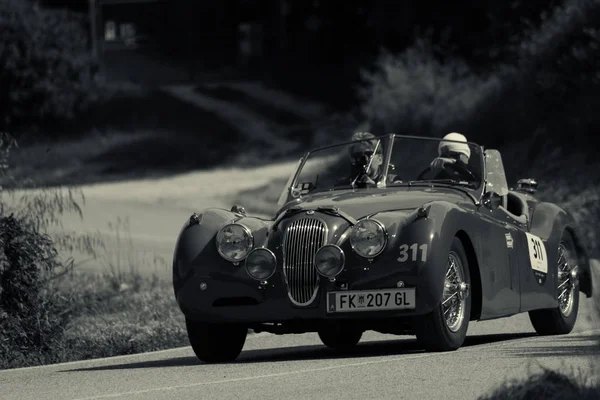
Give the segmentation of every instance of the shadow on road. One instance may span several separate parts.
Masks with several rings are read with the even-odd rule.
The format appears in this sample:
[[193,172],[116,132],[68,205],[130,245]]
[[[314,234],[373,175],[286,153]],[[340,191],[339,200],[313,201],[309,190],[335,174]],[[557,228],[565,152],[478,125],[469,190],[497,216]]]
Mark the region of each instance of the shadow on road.
[[[267,362],[300,361],[324,359],[335,359],[360,358],[405,355],[424,353],[414,338],[395,340],[361,342],[354,350],[341,353],[321,345],[315,345],[280,348],[271,348],[256,350],[247,350],[242,352],[236,361],[226,364],[242,364]],[[60,372],[91,371],[130,369],[147,368],[179,367],[203,365],[196,357],[178,357],[176,358],[119,364],[64,370]],[[506,342],[535,336],[535,333],[513,333],[509,334],[493,334],[468,336],[462,348],[465,348],[490,344],[497,342]]]

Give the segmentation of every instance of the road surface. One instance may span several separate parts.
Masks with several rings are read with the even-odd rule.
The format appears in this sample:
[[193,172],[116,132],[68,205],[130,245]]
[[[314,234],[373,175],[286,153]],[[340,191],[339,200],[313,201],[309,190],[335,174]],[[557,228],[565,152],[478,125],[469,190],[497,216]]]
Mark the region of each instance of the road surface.
[[589,301],[584,301],[582,316],[572,334],[558,337],[541,337],[534,334],[525,314],[501,320],[472,323],[466,345],[455,352],[441,353],[425,353],[418,349],[412,337],[385,335],[368,332],[353,353],[341,356],[323,346],[315,334],[277,336],[265,333],[249,336],[243,352],[235,363],[209,365],[199,362],[189,347],[151,353],[30,368],[0,371],[0,396],[3,400],[24,399],[191,399],[220,399],[224,398],[274,400],[325,398],[330,399],[475,399],[509,378],[523,378],[541,365],[555,369],[574,368],[590,371],[600,352],[596,338],[600,330],[588,331],[594,326],[585,319],[589,309]]

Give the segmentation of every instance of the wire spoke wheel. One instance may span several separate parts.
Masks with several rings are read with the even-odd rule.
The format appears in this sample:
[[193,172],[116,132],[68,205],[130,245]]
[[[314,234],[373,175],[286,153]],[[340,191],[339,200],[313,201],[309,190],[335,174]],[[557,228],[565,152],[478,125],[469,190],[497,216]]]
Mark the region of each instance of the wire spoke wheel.
[[457,332],[462,325],[465,315],[466,288],[467,286],[464,277],[464,268],[460,258],[456,252],[451,251],[448,256],[442,304],[445,323],[451,332]]
[[471,280],[471,272],[468,259],[463,245],[459,237],[454,237],[446,257],[446,263],[440,265],[439,276],[441,287],[438,305],[430,312],[416,319],[413,325],[418,343],[428,351],[453,351],[461,347],[465,340],[471,315],[471,298],[470,294]]
[[551,308],[542,308],[529,311],[530,320],[537,333],[541,335],[546,335],[567,334],[572,331],[577,321],[579,306],[579,287],[578,266],[577,264],[579,255],[572,236],[568,231],[564,231],[556,249],[556,264],[552,265],[556,272],[556,278],[555,283],[552,288],[547,289],[552,291],[557,301],[556,306]]
[[558,277],[557,282],[559,309],[562,314],[566,317],[570,315],[573,311],[574,301],[574,293],[576,289],[576,267],[571,268],[569,264],[569,255],[568,251],[563,243],[560,243],[558,250],[558,257],[557,261],[558,271]]

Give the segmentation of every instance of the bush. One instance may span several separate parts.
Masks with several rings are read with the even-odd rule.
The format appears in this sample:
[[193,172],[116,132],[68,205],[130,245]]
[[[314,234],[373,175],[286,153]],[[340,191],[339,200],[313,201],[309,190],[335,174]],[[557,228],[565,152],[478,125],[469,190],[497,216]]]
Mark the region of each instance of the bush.
[[[70,189],[65,193],[58,191],[47,191],[19,197],[15,192],[0,188],[0,330],[4,334],[0,343],[0,360],[7,364],[18,363],[28,355],[47,352],[60,337],[69,318],[68,301],[60,295],[52,280],[72,269],[72,261],[63,262],[59,259],[57,248],[61,248],[45,232],[48,228],[60,222],[60,217],[63,213],[73,211],[82,212]],[[59,237],[60,244],[92,254],[96,244],[94,240],[83,240],[75,235],[64,234]],[[5,161],[11,148],[16,143],[9,135],[3,134],[0,138],[0,173],[6,175],[9,171]]]
[[466,63],[456,58],[443,61],[438,47],[433,45],[429,39],[420,39],[412,46],[397,56],[384,51],[377,60],[372,70],[363,70],[362,75],[364,85],[360,87],[358,95],[362,105],[361,110],[376,131],[429,136],[439,136],[442,132],[458,130],[473,118],[477,105],[500,89],[501,78],[491,74],[484,76],[476,75]]
[[22,353],[36,349],[44,351],[50,348],[53,340],[59,335],[66,316],[54,311],[56,304],[52,299],[52,295],[45,292],[45,282],[59,265],[56,259],[56,253],[51,239],[30,228],[28,222],[10,215],[0,217],[0,322],[5,340],[0,345],[0,358],[9,360],[13,349],[18,348]]
[[484,143],[489,147],[498,147],[530,137],[536,140],[535,145],[549,143],[555,146],[573,146],[581,150],[591,149],[586,143],[600,122],[600,114],[596,112],[600,104],[596,94],[599,88],[600,78],[595,64],[600,57],[600,31],[596,28],[600,22],[600,3],[594,0],[567,0],[564,5],[555,9],[553,13],[543,15],[541,24],[521,35],[517,43],[495,67],[477,73],[464,61],[422,39],[400,54],[394,55],[384,52],[378,58],[372,71],[363,71],[363,84],[358,91],[364,115],[376,130],[439,136],[450,131],[464,131],[470,139]]
[[581,384],[577,378],[564,374],[545,369],[544,371],[530,375],[526,380],[516,380],[504,383],[488,395],[480,396],[478,400],[523,400],[527,399],[570,400],[588,400],[597,399],[600,394],[600,388]]
[[88,34],[83,16],[64,10],[46,10],[33,5],[29,0],[3,0],[0,4],[0,24],[2,31],[0,39],[0,108],[4,111],[0,122],[0,129],[16,131],[28,128],[32,125],[48,124],[71,119],[79,112],[85,109],[96,100],[100,93],[97,75],[97,66],[88,47]]

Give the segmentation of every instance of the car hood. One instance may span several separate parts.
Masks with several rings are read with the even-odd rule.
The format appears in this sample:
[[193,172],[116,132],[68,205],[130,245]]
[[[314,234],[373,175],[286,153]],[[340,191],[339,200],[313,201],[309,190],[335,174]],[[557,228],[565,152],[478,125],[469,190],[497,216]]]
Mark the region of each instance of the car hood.
[[450,188],[430,187],[399,187],[401,188],[341,190],[314,194],[289,203],[282,211],[288,208],[310,209],[315,210],[320,207],[336,207],[356,219],[383,211],[394,210],[411,210],[431,201],[446,201],[456,204],[473,206],[473,200],[468,194],[462,191]]

